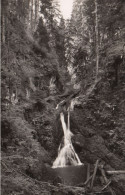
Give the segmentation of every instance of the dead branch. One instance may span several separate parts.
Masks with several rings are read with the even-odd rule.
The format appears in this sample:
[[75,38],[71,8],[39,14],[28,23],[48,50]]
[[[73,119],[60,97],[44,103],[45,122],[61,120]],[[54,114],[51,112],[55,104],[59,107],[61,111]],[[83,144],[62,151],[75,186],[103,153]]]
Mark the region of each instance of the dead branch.
[[109,181],[102,189],[101,191],[105,190],[111,183],[111,181]]
[[[108,179],[107,178],[104,170],[103,167],[100,167],[100,170],[106,184],[106,186],[108,182],[109,183]],[[108,188],[111,193],[111,195],[117,195],[115,193],[109,185]]]
[[93,186],[96,174],[99,162],[99,160],[96,161],[96,162],[94,171],[91,184],[91,188],[92,190]]
[[84,185],[87,185],[90,180],[92,179],[93,175],[92,175],[88,178],[89,179],[85,181],[87,182],[84,182]]
[[[87,173],[87,181],[90,177],[90,164],[88,162]],[[90,184],[88,183],[89,188],[90,186]]]
[[119,170],[117,171],[106,171],[106,173],[110,175],[115,174],[125,174],[125,170]]

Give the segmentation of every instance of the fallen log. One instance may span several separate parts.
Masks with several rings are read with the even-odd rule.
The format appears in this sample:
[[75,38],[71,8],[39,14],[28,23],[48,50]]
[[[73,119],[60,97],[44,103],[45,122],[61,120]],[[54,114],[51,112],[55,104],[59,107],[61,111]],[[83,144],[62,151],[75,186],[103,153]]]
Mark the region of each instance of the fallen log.
[[64,107],[68,108],[70,104],[72,99],[75,99],[79,101],[81,100],[83,105],[84,104],[87,102],[87,101],[89,97],[92,93],[99,82],[100,82],[101,78],[96,79],[94,82],[95,83],[91,85],[86,92],[86,94],[79,95],[81,91],[79,89],[77,90],[71,90],[67,91],[63,94],[62,95],[58,95],[58,98],[66,98],[58,104],[56,108],[57,109],[59,109],[61,106],[61,111],[63,108]]
[[125,170],[119,170],[117,171],[106,171],[106,173],[110,175],[115,174],[125,174]]
[[[103,167],[100,167],[100,170],[106,184],[106,186],[109,182],[109,180],[107,178],[104,170]],[[111,194],[112,195],[116,195],[116,194],[108,184],[108,188]]]
[[97,85],[101,80],[101,78],[96,79],[94,82],[95,83],[91,85],[86,92],[86,94],[84,95],[80,95],[77,97],[75,98],[79,100],[81,99],[84,104],[85,104],[88,99],[93,92]]

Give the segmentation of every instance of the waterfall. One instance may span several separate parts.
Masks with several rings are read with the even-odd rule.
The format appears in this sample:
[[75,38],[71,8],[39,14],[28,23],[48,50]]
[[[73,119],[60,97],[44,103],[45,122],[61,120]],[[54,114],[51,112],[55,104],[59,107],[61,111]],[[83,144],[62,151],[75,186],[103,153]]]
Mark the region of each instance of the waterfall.
[[52,168],[63,167],[70,165],[80,165],[82,164],[79,158],[74,149],[71,141],[71,136],[72,138],[73,134],[70,130],[70,108],[68,108],[68,124],[67,126],[64,118],[64,114],[62,113],[60,113],[60,119],[61,121],[64,134],[64,144],[62,148],[60,143],[60,145],[58,151],[58,156],[54,162]]

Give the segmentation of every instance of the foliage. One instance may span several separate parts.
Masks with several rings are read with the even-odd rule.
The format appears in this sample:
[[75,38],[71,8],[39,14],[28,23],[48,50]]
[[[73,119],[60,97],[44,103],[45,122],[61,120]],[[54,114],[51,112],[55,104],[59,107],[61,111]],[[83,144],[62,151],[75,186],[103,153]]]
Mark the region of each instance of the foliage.
[[[86,87],[86,78],[88,83],[92,83],[95,77],[96,72],[95,68],[96,56],[96,50],[95,27],[95,6],[94,1],[90,0],[86,0],[82,1],[80,0],[74,2],[72,17],[70,21],[69,31],[70,33],[70,38],[72,38],[72,41],[69,40],[69,49],[70,53],[68,59],[69,64],[74,67],[74,71],[78,75],[79,81],[83,82],[83,87]],[[98,42],[99,50],[99,75],[104,73],[106,69],[106,64],[110,62],[109,55],[111,56],[111,51],[116,56],[115,52],[113,52],[113,45],[115,45],[115,51],[117,47],[117,56],[123,55],[124,35],[124,25],[123,18],[125,17],[124,13],[125,5],[124,1],[120,1],[114,0],[116,1],[97,1],[97,8],[98,26],[99,36],[98,34],[99,44]],[[77,28],[72,28],[74,26]],[[120,45],[120,49],[119,46],[117,46]]]
[[[3,7],[2,18],[2,44],[3,48],[2,53],[2,79],[3,77],[2,86],[2,95],[3,99],[9,98],[10,103],[13,93],[17,100],[22,102],[21,97],[26,100],[30,95],[31,97],[36,90],[41,90],[40,87],[43,81],[42,75],[46,75],[48,88],[49,86],[49,79],[54,75],[60,83],[60,87],[66,75],[66,66],[64,40],[64,31],[65,27],[63,19],[59,24],[57,16],[59,12],[56,4],[51,1],[41,1],[41,12],[42,14],[36,22],[37,26],[35,32],[33,27],[34,25],[34,14],[37,15],[36,10],[38,13],[38,3],[34,5],[32,1],[14,2],[5,1],[1,3]],[[36,79],[39,80],[39,84],[35,87]],[[60,69],[65,66],[61,75]],[[33,7],[34,7],[35,5],[35,12]],[[59,79],[60,76],[63,79]],[[19,11],[19,7],[21,8]]]
[[[29,109],[31,113],[33,107],[35,111],[35,105],[50,95],[50,91],[49,88],[51,79],[53,76],[56,87],[56,94],[60,93],[63,88],[63,85],[67,78],[65,55],[64,38],[64,34],[65,26],[63,20],[61,22],[57,21],[58,10],[55,4],[53,5],[51,1],[42,1],[41,8],[42,14],[34,13],[39,11],[36,4],[32,4],[33,1],[2,1],[2,73],[2,128],[3,126],[2,134],[2,149],[6,156],[8,155],[7,150],[12,154],[16,147],[20,150],[15,152],[16,154],[25,155],[27,150],[29,154],[29,159],[24,162],[22,166],[27,166],[27,164],[36,163],[31,159],[39,157],[47,162],[51,163],[47,153],[45,149],[41,147],[42,146],[52,149],[52,125],[50,122],[50,126],[46,127],[47,133],[43,140],[41,131],[40,126],[37,132],[36,126],[33,126],[32,121],[30,121]],[[45,110],[45,115],[52,114],[52,108],[51,103],[44,102],[45,106],[41,108]],[[40,117],[39,107],[36,111]],[[37,133],[42,137],[38,139]],[[46,146],[44,146],[45,139],[47,142]],[[36,25],[34,25],[34,22],[37,18]],[[55,14],[53,17],[51,10]],[[35,15],[39,15],[39,18],[35,17]],[[34,115],[34,119],[37,119],[36,115]],[[52,101],[55,102],[54,96]],[[28,103],[28,107],[24,108]],[[4,133],[7,134],[4,138]],[[47,110],[50,105],[49,111]]]

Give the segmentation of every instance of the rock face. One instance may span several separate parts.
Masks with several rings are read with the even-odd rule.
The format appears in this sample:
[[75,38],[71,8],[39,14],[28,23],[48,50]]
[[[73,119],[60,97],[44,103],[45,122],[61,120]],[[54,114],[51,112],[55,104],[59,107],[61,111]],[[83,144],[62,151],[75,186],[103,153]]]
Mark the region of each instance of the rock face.
[[84,148],[85,142],[85,137],[79,133],[79,134],[74,135],[72,139],[72,142],[75,148],[77,154],[77,152],[82,152],[80,151]]

